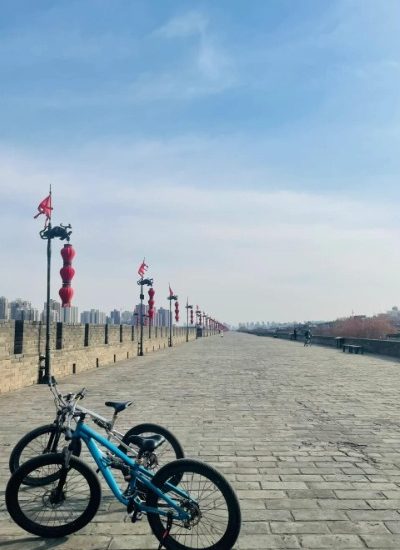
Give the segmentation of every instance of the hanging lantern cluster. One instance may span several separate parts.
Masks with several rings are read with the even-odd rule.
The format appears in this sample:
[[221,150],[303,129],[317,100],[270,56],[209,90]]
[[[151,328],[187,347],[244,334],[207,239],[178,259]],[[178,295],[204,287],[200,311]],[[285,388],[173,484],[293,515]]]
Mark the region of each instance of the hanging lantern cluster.
[[194,321],[193,315],[194,317],[193,309],[194,308],[190,309],[190,324],[193,325]]
[[149,296],[148,305],[148,315],[150,323],[150,325],[154,317],[155,311],[154,307],[155,303],[154,298],[155,292],[153,288],[151,286],[148,292]]
[[179,322],[179,303],[177,299],[175,302],[175,321],[178,322]]
[[59,295],[62,301],[62,307],[71,307],[71,303],[74,293],[74,292],[71,286],[71,282],[75,274],[75,270],[72,266],[72,262],[76,254],[74,249],[71,244],[64,244],[64,246],[61,250],[61,255],[63,259],[63,266],[60,271],[61,278],[63,283],[62,287],[59,291]]

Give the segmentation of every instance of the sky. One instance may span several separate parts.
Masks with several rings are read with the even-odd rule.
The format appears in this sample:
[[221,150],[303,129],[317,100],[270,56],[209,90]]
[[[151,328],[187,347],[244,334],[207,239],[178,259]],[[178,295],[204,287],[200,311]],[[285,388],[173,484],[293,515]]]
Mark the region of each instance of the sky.
[[[53,190],[53,224],[72,223],[75,252],[74,304],[82,310],[90,308],[131,310],[138,301],[137,270],[144,256],[154,283],[156,307],[167,307],[168,283],[184,306],[186,299],[222,322],[330,320],[355,313],[371,315],[400,304],[400,93],[400,3],[396,0],[224,0],[216,1],[166,0],[3,0],[0,23],[0,295],[31,300],[40,309],[45,299],[46,265],[45,242],[38,237],[44,218],[33,219],[38,203],[47,195],[50,183]],[[52,296],[58,296],[61,242],[53,241]]]

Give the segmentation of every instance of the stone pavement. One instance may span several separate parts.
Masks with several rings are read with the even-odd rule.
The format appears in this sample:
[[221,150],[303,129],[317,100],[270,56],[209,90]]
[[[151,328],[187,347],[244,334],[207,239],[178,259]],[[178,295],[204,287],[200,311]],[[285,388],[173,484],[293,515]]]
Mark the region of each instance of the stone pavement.
[[[148,421],[166,425],[179,437],[188,456],[198,457],[216,466],[232,482],[240,499],[243,518],[242,531],[236,548],[242,550],[277,548],[336,549],[400,549],[400,363],[372,356],[344,354],[337,350],[319,347],[304,348],[301,343],[230,333],[223,338],[213,337],[65,379],[60,384],[64,390],[86,386],[90,392],[84,405],[108,416],[105,399],[134,399],[135,405],[120,415],[121,431],[139,422]],[[67,539],[45,541],[29,535],[10,522],[1,503],[0,550],[40,550],[50,548],[62,550],[108,550],[157,549],[157,543],[144,519],[138,524],[123,523],[124,511],[105,489],[102,508],[89,526]],[[7,460],[13,445],[23,434],[53,418],[53,407],[47,387],[35,386],[0,397],[0,489],[3,493],[8,477]]]

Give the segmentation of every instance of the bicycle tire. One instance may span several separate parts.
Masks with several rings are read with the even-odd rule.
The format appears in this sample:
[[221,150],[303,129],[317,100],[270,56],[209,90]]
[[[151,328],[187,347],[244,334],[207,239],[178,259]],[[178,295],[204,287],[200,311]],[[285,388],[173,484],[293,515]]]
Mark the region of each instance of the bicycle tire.
[[[221,496],[214,497],[218,488],[226,504],[228,517],[225,529],[218,540],[209,545],[212,529],[217,530],[216,525],[220,516],[212,512],[207,519],[210,509],[206,507],[202,510],[199,506],[199,521],[188,528],[182,533],[185,528],[183,524],[174,520],[171,530],[166,537],[165,515],[162,522],[159,514],[147,514],[149,524],[156,538],[169,550],[224,550],[231,549],[239,536],[241,523],[241,515],[239,503],[236,494],[227,480],[216,470],[212,467],[199,461],[190,459],[180,459],[164,466],[156,473],[152,481],[155,486],[162,489],[166,481],[178,476],[182,477],[182,489],[187,490],[185,475],[191,476],[192,481],[197,473],[211,483],[210,497],[215,505]],[[196,534],[195,527],[202,522],[206,532],[205,536],[206,546],[187,546],[189,537],[194,537],[198,544],[204,533]],[[145,504],[150,507],[157,507],[159,498],[154,492],[149,491]],[[206,485],[196,482],[199,503],[206,495]],[[185,545],[176,539],[181,536],[184,538]],[[178,530],[174,535],[174,528],[178,524]]]
[[[67,512],[71,515],[71,510],[75,511],[76,505],[71,509],[62,510],[63,503],[67,501],[67,495],[70,496],[75,483],[71,474],[71,483],[69,479],[63,487],[61,502],[51,502],[55,488],[50,489],[51,484],[36,486],[27,486],[23,482],[24,478],[40,468],[55,466],[62,473],[65,459],[61,453],[51,453],[34,458],[23,464],[11,477],[6,488],[5,498],[7,509],[11,517],[21,528],[37,536],[48,538],[57,538],[66,536],[80,530],[92,520],[98,509],[101,499],[101,486],[98,478],[91,468],[81,460],[71,456],[68,469],[67,476],[74,470],[82,475],[89,488],[89,499],[82,498],[83,490],[79,488],[77,502],[82,502],[85,506],[83,512],[75,519],[62,525],[56,526],[54,524],[58,513],[63,514],[61,517],[63,521]],[[26,504],[30,490],[33,497],[34,506],[41,506],[40,510],[36,515],[36,521],[27,516],[20,504]],[[44,523],[46,516],[47,511],[53,523],[52,527],[39,522],[39,518]],[[35,497],[33,491],[42,491],[43,495]],[[37,511],[37,508],[33,508],[33,513]],[[62,476],[59,472],[57,479]],[[69,490],[68,483],[72,484]],[[19,498],[21,488],[21,499]]]
[[[11,473],[13,473],[24,463],[28,460],[42,454],[47,454],[53,452],[58,452],[62,449],[54,448],[54,442],[52,448],[48,451],[45,451],[49,440],[52,435],[55,434],[58,429],[55,424],[49,424],[38,427],[24,435],[17,443],[12,450],[9,460],[9,468]],[[22,460],[23,454],[32,442],[34,442],[37,440],[33,450],[32,456],[27,457]],[[74,448],[73,452],[74,456],[80,456],[81,450],[81,441],[77,439],[74,443]],[[27,485],[40,483],[38,479],[34,480],[31,480],[27,477],[24,483]],[[49,434],[49,439],[44,438],[43,439],[43,443],[40,442],[40,437]],[[60,436],[65,434],[65,429],[61,427],[61,432]],[[42,480],[46,482],[51,480]],[[58,439],[55,443],[58,444]]]

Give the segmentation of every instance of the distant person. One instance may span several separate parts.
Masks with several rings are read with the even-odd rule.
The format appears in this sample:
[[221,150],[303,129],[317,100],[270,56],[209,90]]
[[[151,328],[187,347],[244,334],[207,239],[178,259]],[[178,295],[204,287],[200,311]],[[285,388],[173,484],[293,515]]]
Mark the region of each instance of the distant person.
[[223,337],[224,336],[223,331],[221,328],[219,332],[221,337]]
[[312,334],[310,328],[307,328],[304,334],[304,346],[311,346],[311,342]]
[[293,335],[293,339],[296,340],[297,340],[297,330],[298,329],[294,328]]

